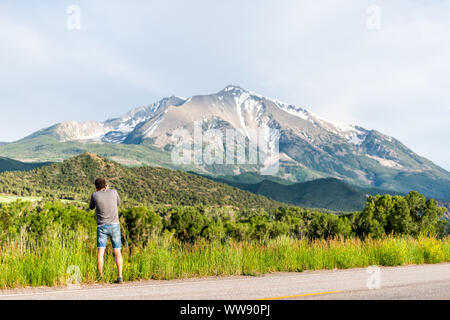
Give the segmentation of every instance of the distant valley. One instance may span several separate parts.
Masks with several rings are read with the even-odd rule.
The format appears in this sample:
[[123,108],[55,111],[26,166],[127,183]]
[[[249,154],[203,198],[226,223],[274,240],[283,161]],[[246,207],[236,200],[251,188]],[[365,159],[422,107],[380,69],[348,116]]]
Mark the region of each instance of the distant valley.
[[274,177],[266,176],[262,176],[255,173],[249,173],[236,176],[228,176],[210,177],[211,179],[225,183],[235,187],[268,197],[269,198],[297,206],[311,208],[318,208],[344,212],[359,211],[363,209],[365,204],[367,195],[387,194],[396,195],[401,195],[400,193],[387,190],[383,190],[372,188],[363,188],[351,185],[335,178],[327,178],[314,180],[302,183],[294,183]]
[[51,163],[27,163],[7,158],[1,157],[0,158],[0,174],[1,172],[10,171],[24,171],[31,170],[33,169],[42,167],[42,166],[50,164]]

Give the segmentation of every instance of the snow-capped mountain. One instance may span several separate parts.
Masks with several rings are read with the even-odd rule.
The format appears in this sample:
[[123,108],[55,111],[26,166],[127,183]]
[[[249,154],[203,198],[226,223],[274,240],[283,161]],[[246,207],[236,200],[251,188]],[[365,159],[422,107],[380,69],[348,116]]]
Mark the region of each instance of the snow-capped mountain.
[[[281,164],[280,177],[298,181],[302,181],[324,177],[334,177],[343,179],[352,183],[402,191],[414,189],[424,192],[439,189],[438,196],[450,194],[450,174],[430,161],[419,156],[395,139],[374,130],[368,130],[356,125],[342,125],[325,119],[303,108],[268,98],[237,86],[231,85],[214,94],[192,96],[186,99],[174,96],[166,98],[147,106],[134,109],[120,117],[102,122],[91,121],[83,123],[67,121],[37,132],[21,141],[30,143],[43,136],[51,137],[61,143],[83,142],[76,149],[83,150],[93,143],[107,145],[113,150],[114,145],[126,146],[135,145],[151,146],[165,152],[173,146],[172,136],[175,130],[182,128],[193,132],[195,123],[201,123],[204,129],[234,129],[251,141],[258,139],[254,135],[255,129],[266,130],[275,129],[279,130],[279,147]],[[202,166],[202,171],[225,174],[236,174],[248,169],[238,166]],[[0,147],[0,155],[11,156],[2,148],[14,148],[9,145]],[[72,151],[61,152],[62,157],[70,155]],[[138,155],[131,154],[126,158],[127,162]],[[37,148],[33,155],[38,155],[42,149]],[[141,163],[153,164],[136,158]],[[106,155],[115,154],[111,150]],[[123,154],[115,160],[124,158]]]
[[131,143],[148,138],[156,137],[160,146],[163,142],[159,139],[162,130],[171,130],[199,121],[206,123],[214,123],[219,119],[227,122],[233,128],[237,129],[251,139],[248,128],[254,129],[269,126],[269,120],[285,117],[284,121],[276,123],[281,128],[291,128],[286,122],[299,121],[305,121],[309,123],[293,124],[301,136],[313,142],[313,138],[302,127],[311,126],[325,130],[355,144],[360,144],[363,140],[368,131],[360,127],[338,124],[324,119],[302,108],[280,102],[249,91],[237,86],[230,85],[216,94],[200,96],[195,96],[185,99],[174,96],[162,99],[148,106],[136,108],[120,117],[102,122],[89,121],[85,122],[66,121],[39,132],[43,134],[48,134],[50,128],[54,136],[63,142],[70,141],[87,141],[113,143]]
[[[185,102],[185,100],[177,97],[173,97],[165,98],[148,106],[134,109],[120,117],[115,119],[110,119],[104,122],[89,121],[83,122],[65,121],[49,128],[44,129],[32,135],[32,137],[51,134],[61,142],[76,141],[82,141],[101,142],[118,144],[123,143],[130,134],[136,129],[146,123],[154,119],[161,119],[169,106],[176,106]],[[144,135],[151,134],[148,130]]]

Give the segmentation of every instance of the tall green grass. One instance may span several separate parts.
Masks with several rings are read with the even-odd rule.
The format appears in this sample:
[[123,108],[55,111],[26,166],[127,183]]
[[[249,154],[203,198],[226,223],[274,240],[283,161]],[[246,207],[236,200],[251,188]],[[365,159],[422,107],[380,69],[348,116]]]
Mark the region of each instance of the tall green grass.
[[[345,239],[325,240],[297,240],[286,237],[281,237],[263,242],[254,241],[244,242],[229,241],[225,243],[200,240],[193,244],[182,243],[168,234],[152,239],[144,248],[123,248],[124,264],[124,280],[129,281],[144,279],[176,279],[192,277],[231,275],[258,275],[271,272],[282,272],[326,269],[364,267],[371,265],[394,266],[409,264],[436,263],[450,261],[450,237],[440,240],[424,237],[418,239],[389,237],[376,240]],[[78,266],[82,283],[92,283],[96,278],[96,257],[95,238],[73,234],[62,237],[56,232],[37,242],[23,237],[3,243],[0,248],[0,288],[7,288],[34,286],[52,286],[65,285],[70,275],[67,271],[70,266]],[[111,248],[108,246],[105,258],[104,279],[108,283],[116,278],[116,270]]]

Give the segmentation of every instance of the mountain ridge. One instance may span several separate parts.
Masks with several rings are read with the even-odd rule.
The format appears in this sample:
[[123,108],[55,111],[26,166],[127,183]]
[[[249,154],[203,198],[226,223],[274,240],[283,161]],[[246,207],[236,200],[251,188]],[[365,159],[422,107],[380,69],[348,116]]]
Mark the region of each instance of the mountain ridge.
[[365,204],[367,195],[389,194],[394,195],[402,195],[399,193],[388,190],[370,189],[360,188],[356,186],[348,184],[338,179],[332,178],[326,178],[300,183],[294,183],[277,178],[254,175],[244,174],[239,176],[232,176],[206,177],[216,181],[222,182],[238,188],[262,195],[275,200],[297,206],[311,208],[318,208],[336,211],[349,212],[362,210]]
[[23,162],[8,158],[2,157],[0,157],[0,174],[1,172],[10,171],[25,171],[30,170],[41,167],[47,165],[51,164],[49,163],[29,163]]

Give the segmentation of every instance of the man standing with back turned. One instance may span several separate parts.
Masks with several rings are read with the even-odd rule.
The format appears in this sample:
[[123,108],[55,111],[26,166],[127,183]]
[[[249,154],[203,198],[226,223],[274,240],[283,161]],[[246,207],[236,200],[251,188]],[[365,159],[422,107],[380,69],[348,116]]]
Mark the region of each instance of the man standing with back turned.
[[120,199],[116,190],[112,189],[108,189],[105,179],[101,178],[95,179],[96,192],[92,194],[90,202],[90,210],[96,209],[97,227],[97,257],[99,277],[98,281],[101,281],[103,276],[103,259],[108,237],[110,236],[115,256],[116,263],[118,270],[118,278],[116,283],[123,283],[122,270],[123,261],[121,251],[121,235],[120,224],[118,214],[118,207],[120,204]]

